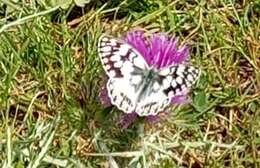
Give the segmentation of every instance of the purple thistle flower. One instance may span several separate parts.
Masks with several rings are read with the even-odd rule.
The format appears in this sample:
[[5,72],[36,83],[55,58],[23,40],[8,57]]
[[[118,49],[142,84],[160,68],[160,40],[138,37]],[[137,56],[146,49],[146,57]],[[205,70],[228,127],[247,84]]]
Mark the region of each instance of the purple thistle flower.
[[178,38],[170,38],[165,34],[154,34],[149,38],[151,39],[147,39],[144,32],[140,31],[135,31],[127,34],[125,41],[133,47],[142,54],[148,64],[149,65],[154,67],[155,68],[159,69],[172,65],[176,64],[180,64],[184,62],[188,59],[189,53],[189,49],[187,46],[183,46],[183,47],[179,49],[177,48]]
[[[189,57],[189,47],[185,46],[178,48],[177,44],[178,42],[178,38],[171,38],[167,35],[162,33],[158,34],[153,34],[148,38],[143,31],[134,31],[128,33],[124,39],[124,41],[131,45],[134,48],[143,56],[146,61],[148,65],[156,69],[161,69],[172,65],[185,63]],[[135,112],[129,113],[131,114],[126,114],[121,118],[120,122],[124,129],[133,123],[133,121],[139,116]],[[181,95],[176,96],[172,98],[171,102],[175,104],[179,104],[188,103],[189,101],[187,96],[188,90]],[[107,92],[106,87],[103,87],[100,95],[100,99],[103,105],[107,106],[111,106],[111,102]],[[147,120],[153,122],[157,120],[156,116],[148,116]]]
[[100,101],[103,106],[108,107],[112,106],[112,104],[109,95],[108,97],[108,92],[106,86],[104,86],[106,85],[102,86],[99,96]]
[[138,118],[138,114],[134,112],[130,113],[122,115],[122,117],[121,117],[119,122],[122,127],[122,129],[126,129]]

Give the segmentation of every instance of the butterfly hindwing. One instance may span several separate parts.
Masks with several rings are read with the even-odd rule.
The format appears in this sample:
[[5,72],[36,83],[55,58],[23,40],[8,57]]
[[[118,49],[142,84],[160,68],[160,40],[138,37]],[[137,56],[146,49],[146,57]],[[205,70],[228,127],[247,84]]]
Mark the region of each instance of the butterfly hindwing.
[[[135,110],[138,115],[141,116],[155,115],[160,112],[162,111],[169,105],[170,101],[169,97],[166,96],[163,92],[163,88],[161,87],[156,89],[152,86],[147,88],[147,92],[149,92],[149,94],[141,97],[143,98],[139,101]],[[151,83],[151,85],[154,85],[154,83]],[[157,88],[157,84],[155,84],[156,86]]]
[[[135,104],[135,94],[130,95],[130,94],[127,93],[134,93],[133,87],[129,86],[129,83],[126,81],[120,78],[116,79],[109,79],[107,86],[109,96],[111,99],[112,104],[116,105],[118,108],[126,113],[130,113],[134,110]],[[125,87],[129,87],[129,91],[132,89],[132,92],[128,92],[125,91]]]

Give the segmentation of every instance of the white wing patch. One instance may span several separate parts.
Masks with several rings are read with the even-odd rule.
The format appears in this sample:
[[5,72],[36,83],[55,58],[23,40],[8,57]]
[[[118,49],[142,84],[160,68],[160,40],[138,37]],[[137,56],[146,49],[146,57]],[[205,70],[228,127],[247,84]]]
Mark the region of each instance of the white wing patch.
[[[119,79],[109,79],[107,84],[108,94],[111,100],[111,103],[117,106],[118,108],[126,113],[130,113],[133,112],[135,106],[136,96],[135,92],[133,87],[130,86],[128,81],[122,78],[117,78]],[[126,92],[125,87],[128,87],[128,92]]]
[[123,41],[112,38],[109,36],[104,35],[100,37],[98,48],[98,52],[104,69],[109,77],[107,84],[108,91],[112,104],[116,106],[121,110],[126,113],[136,112],[140,116],[156,115],[158,113],[164,110],[170,103],[172,97],[182,94],[183,91],[188,89],[193,85],[200,75],[200,69],[190,66],[181,64],[172,66],[159,70],[154,69],[148,66],[142,55],[131,46]]
[[138,103],[136,108],[135,110],[138,114],[138,115],[142,116],[155,115],[158,113],[163,111],[170,103],[170,99],[163,93],[162,89],[161,89],[156,92],[151,93],[150,96],[145,97],[143,100]]

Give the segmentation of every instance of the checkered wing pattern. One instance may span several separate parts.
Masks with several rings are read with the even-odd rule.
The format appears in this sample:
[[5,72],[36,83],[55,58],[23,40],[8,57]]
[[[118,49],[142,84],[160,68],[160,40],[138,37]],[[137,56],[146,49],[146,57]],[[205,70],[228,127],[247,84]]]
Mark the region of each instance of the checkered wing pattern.
[[104,69],[109,78],[107,85],[108,92],[112,103],[113,104],[126,113],[136,112],[140,116],[156,115],[159,112],[164,110],[170,103],[171,98],[180,94],[191,87],[199,77],[200,71],[199,69],[192,66],[184,65],[181,64],[172,66],[159,70],[157,70],[152,67],[148,66],[142,55],[131,46],[125,42],[106,35],[100,37],[98,48],[98,52]]

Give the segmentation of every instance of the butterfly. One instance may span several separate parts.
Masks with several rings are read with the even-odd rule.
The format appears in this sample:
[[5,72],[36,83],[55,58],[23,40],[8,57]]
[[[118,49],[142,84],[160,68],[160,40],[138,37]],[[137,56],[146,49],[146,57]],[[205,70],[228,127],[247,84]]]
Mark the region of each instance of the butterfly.
[[152,66],[149,66],[142,55],[134,48],[129,44],[124,41],[103,34],[99,39],[98,46],[98,53],[103,67],[109,78],[107,84],[108,95],[111,100],[111,103],[121,110],[126,113],[136,112],[140,116],[156,115],[158,113],[164,110],[170,103],[172,98],[175,96],[181,95],[184,91],[189,89],[197,80],[200,74],[200,69],[189,65],[180,64],[176,65],[172,65],[158,70]]

